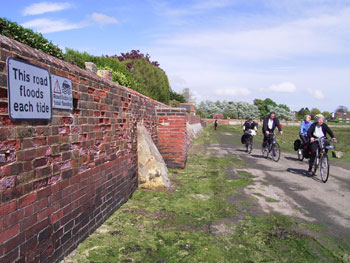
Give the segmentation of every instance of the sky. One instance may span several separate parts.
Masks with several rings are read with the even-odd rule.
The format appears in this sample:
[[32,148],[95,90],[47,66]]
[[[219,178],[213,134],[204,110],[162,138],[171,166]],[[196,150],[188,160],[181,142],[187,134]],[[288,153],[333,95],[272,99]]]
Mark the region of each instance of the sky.
[[350,0],[163,0],[106,0],[44,1],[18,0],[14,1],[0,0],[0,15],[43,34],[43,36],[64,50],[66,47],[96,55],[113,55],[136,49],[151,55],[151,60],[158,61],[167,74],[172,89],[180,93],[185,87],[191,90],[197,103],[204,100],[246,101],[252,103],[255,98],[264,99],[268,97],[279,103],[287,104],[292,110],[298,110],[303,107],[316,108],[333,112],[340,104],[350,108]]

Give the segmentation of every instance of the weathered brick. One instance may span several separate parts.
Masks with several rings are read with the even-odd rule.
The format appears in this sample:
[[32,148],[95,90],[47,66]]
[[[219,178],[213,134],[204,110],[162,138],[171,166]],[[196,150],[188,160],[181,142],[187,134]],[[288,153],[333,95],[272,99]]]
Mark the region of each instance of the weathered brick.
[[35,168],[46,165],[48,161],[48,158],[46,157],[42,158],[39,158],[34,160],[33,163],[33,168]]
[[3,219],[3,228],[8,228],[16,224],[23,218],[24,214],[24,209],[21,209],[17,210],[4,216]]
[[35,192],[32,193],[27,195],[18,200],[18,208],[21,208],[26,206],[36,201],[37,193]]
[[16,199],[22,196],[24,191],[23,190],[23,186],[17,186],[17,187],[5,190],[2,194],[2,202],[7,202],[13,199]]
[[14,212],[17,207],[17,203],[15,200],[1,205],[0,206],[0,217],[1,217],[6,214],[9,213]]
[[7,240],[8,240],[13,237],[19,233],[19,225],[17,224],[13,226],[12,227],[1,232],[0,233],[0,243],[2,243]]
[[43,198],[48,197],[51,193],[51,187],[46,187],[42,189],[37,192],[37,200],[41,200]]

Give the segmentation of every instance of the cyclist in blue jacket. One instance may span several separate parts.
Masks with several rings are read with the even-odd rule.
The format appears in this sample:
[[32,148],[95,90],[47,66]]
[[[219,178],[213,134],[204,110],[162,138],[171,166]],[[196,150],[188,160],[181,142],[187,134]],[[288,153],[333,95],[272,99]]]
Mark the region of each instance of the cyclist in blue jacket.
[[303,144],[304,145],[308,143],[308,131],[309,129],[313,123],[311,120],[311,116],[310,115],[306,115],[303,122],[302,122],[300,127],[300,131],[299,135]]

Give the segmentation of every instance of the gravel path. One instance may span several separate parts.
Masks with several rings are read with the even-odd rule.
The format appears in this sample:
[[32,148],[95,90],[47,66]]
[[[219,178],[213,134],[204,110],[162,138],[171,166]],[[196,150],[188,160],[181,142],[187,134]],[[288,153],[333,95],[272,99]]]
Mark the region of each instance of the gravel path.
[[342,239],[349,243],[350,241],[350,171],[343,168],[331,165],[330,172],[330,176],[326,184],[320,180],[319,172],[315,177],[308,177],[307,172],[308,164],[306,160],[301,162],[296,159],[296,154],[284,153],[282,152],[280,161],[276,163],[270,159],[266,159],[262,157],[258,141],[254,146],[255,148],[250,156],[245,152],[243,146],[239,141],[240,136],[226,133],[222,133],[222,140],[224,143],[210,145],[207,150],[220,155],[233,154],[237,155],[248,163],[247,167],[239,170],[245,170],[254,175],[253,184],[245,188],[244,192],[246,196],[255,196],[260,209],[267,213],[271,211],[278,212],[282,214],[297,217],[310,222],[318,222],[325,226],[330,234],[334,236]]

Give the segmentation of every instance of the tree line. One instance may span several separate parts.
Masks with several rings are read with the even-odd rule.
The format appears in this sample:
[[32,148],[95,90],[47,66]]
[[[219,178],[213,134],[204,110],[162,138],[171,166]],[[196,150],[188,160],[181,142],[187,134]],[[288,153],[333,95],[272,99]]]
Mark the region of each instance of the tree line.
[[[197,114],[204,118],[212,118],[219,113],[223,114],[225,119],[246,119],[251,118],[255,119],[260,120],[267,116],[271,112],[275,112],[277,117],[282,120],[288,120],[286,121],[297,120],[302,120],[307,115],[311,115],[313,119],[315,115],[321,114],[325,116],[326,120],[331,121],[336,121],[338,120],[333,118],[332,113],[325,111],[321,112],[318,108],[312,108],[311,111],[308,107],[302,108],[298,111],[292,112],[288,106],[284,104],[278,104],[270,98],[263,99],[254,99],[253,104],[246,102],[222,101],[210,101],[208,100],[200,102],[197,106]],[[335,113],[340,112],[347,113],[349,109],[345,106],[339,106],[335,109]]]
[[253,105],[247,102],[221,101],[212,102],[214,101],[203,101],[198,105],[198,109],[197,114],[198,114],[205,118],[213,118],[214,115],[221,112],[224,116],[224,118],[237,119],[246,119],[250,118],[257,119],[262,119],[266,116],[271,112],[275,112],[277,117],[284,120],[293,120],[294,116],[290,109],[287,105],[282,104],[278,104],[269,98],[264,99],[266,100],[259,99],[255,99]]

